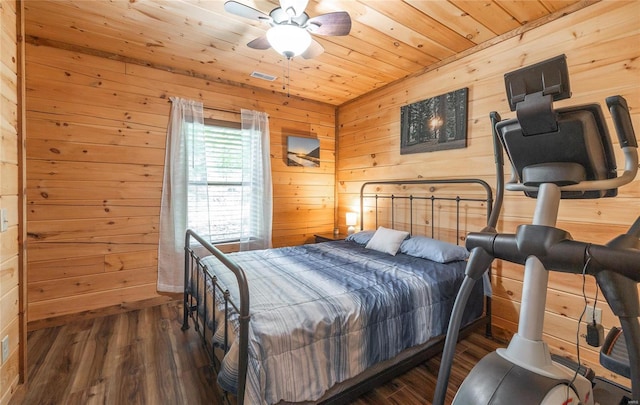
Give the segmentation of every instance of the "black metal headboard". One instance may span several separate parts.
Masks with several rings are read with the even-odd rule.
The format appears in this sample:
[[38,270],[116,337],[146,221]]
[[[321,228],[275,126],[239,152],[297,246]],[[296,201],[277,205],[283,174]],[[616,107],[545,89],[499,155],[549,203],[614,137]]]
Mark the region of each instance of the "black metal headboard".
[[[375,213],[375,228],[378,228],[379,200],[386,200],[390,202],[384,209],[390,209],[390,227],[395,228],[396,216],[395,212],[396,201],[408,201],[409,229],[404,229],[413,234],[415,221],[414,214],[414,201],[430,201],[430,217],[431,237],[434,237],[435,229],[435,223],[433,219],[435,215],[436,203],[440,201],[448,201],[455,204],[456,244],[465,237],[461,235],[460,222],[460,212],[461,204],[468,202],[474,202],[486,204],[486,219],[490,218],[493,205],[493,195],[491,187],[484,181],[480,179],[420,179],[413,180],[370,181],[363,184],[360,190],[360,213],[364,217],[365,209],[365,200],[372,199]],[[379,188],[386,185],[391,185],[403,187],[413,185],[424,186],[417,190],[412,190],[409,194],[399,195],[393,193],[377,190],[368,191],[372,186]],[[459,194],[440,195],[436,192],[441,185],[469,185],[469,193],[464,192],[461,186],[458,190]],[[365,221],[361,220],[359,229],[363,230]],[[482,195],[476,196],[478,190],[482,190]]]

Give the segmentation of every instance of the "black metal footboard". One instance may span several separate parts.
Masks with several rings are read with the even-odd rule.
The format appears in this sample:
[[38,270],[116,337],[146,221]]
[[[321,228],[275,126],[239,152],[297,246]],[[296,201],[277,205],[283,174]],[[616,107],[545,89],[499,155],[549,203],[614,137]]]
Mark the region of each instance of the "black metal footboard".
[[[207,300],[211,298],[211,310],[215,311],[216,294],[221,294],[225,301],[224,318],[224,343],[223,347],[225,352],[229,350],[228,337],[228,320],[230,305],[239,315],[239,326],[238,342],[239,346],[237,400],[237,404],[242,404],[244,399],[248,360],[248,326],[250,318],[249,311],[249,290],[244,271],[218,249],[191,230],[187,230],[185,238],[184,298],[184,313],[182,329],[185,330],[189,328],[189,316],[193,319],[194,324],[211,359],[215,363],[214,347],[208,339],[207,334],[208,328],[206,323],[210,316],[215,320],[215,313],[208,313],[209,309]],[[192,243],[192,238],[230,270],[235,276],[238,284],[239,298],[239,305],[232,301],[228,290],[222,288],[217,282],[217,277],[207,270],[207,266],[203,264]],[[205,290],[211,282],[213,296],[209,297]],[[198,294],[201,288],[204,293]],[[211,339],[214,332],[210,331]]]

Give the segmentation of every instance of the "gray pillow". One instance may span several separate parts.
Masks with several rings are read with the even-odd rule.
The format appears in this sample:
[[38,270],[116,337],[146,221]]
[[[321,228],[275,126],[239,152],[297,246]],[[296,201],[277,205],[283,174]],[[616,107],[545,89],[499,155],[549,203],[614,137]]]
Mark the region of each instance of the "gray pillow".
[[402,242],[400,249],[400,253],[422,258],[441,263],[445,263],[458,260],[464,260],[469,257],[469,253],[465,247],[452,244],[447,242],[434,239],[423,236],[414,236]]

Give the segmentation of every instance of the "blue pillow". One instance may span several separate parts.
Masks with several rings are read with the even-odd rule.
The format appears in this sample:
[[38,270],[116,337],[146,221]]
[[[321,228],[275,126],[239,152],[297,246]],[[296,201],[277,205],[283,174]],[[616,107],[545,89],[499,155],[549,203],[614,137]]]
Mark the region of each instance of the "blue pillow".
[[364,231],[357,232],[350,235],[345,238],[346,241],[350,241],[361,245],[366,245],[370,240],[373,236],[375,232],[374,230],[362,230]]
[[400,247],[400,252],[412,256],[422,258],[441,263],[446,263],[459,260],[464,260],[469,257],[469,253],[465,247],[452,244],[447,242],[434,239],[423,236],[413,236],[402,243]]

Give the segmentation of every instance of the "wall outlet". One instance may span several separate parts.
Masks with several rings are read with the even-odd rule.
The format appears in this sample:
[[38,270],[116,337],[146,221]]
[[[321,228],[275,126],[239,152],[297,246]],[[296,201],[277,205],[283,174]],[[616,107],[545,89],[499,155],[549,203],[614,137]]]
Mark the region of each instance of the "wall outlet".
[[[585,322],[590,323],[592,323],[594,319],[594,310],[593,306],[587,306],[585,314]],[[595,308],[595,321],[598,325],[602,323],[602,309],[600,308]]]
[[1,355],[2,359],[2,363],[3,363],[8,359],[9,355],[9,336],[7,335],[2,339],[1,344],[2,353]]

